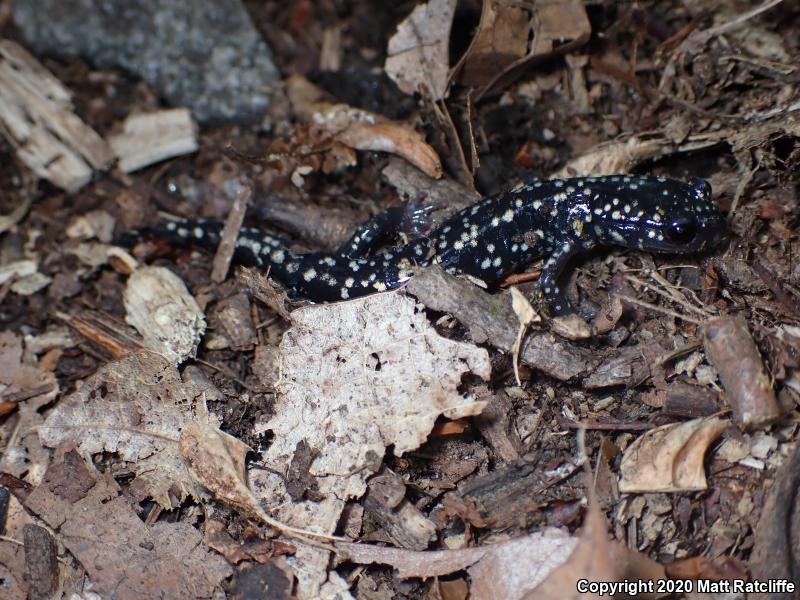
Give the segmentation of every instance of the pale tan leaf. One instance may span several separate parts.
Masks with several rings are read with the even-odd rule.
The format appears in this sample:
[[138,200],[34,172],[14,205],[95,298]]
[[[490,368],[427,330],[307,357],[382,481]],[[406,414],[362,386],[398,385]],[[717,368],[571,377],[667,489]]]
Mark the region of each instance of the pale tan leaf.
[[403,157],[430,177],[436,179],[442,177],[442,165],[437,153],[430,145],[425,142],[423,136],[406,125],[387,122],[372,124],[354,124],[336,136],[337,141],[354,149],[385,152]]
[[[487,379],[491,369],[486,350],[439,336],[429,323],[422,306],[399,291],[363,297],[349,302],[305,307],[292,313],[293,327],[283,335],[279,368],[278,396],[271,421],[256,425],[256,433],[272,432],[275,441],[262,457],[263,468],[250,470],[250,480],[257,495],[267,507],[278,507],[277,514],[281,522],[329,534],[337,527],[345,501],[364,494],[366,479],[378,469],[387,446],[392,445],[397,456],[424,443],[438,416],[457,418],[478,414],[486,404],[458,392],[463,373],[470,371]],[[314,548],[297,547],[296,568],[302,597],[320,597],[320,585],[326,580],[329,555]],[[300,445],[316,456],[305,471],[317,487],[318,502],[291,497],[279,473],[285,473]]]
[[440,100],[446,96],[449,70],[449,38],[457,0],[431,0],[418,6],[398,25],[397,32],[389,39],[385,69],[388,76],[395,81],[400,89],[407,94],[419,92],[433,100]]
[[[424,137],[409,125],[392,121],[378,114],[327,100],[325,93],[303,77],[295,75],[287,79],[286,88],[293,110],[305,120],[313,123],[318,134],[352,149],[385,152],[400,156],[431,177],[437,179],[441,178],[443,172],[441,162],[435,150],[425,142]],[[337,147],[335,142],[328,152],[328,158],[333,159],[332,154]],[[338,157],[349,164],[350,157],[343,155]]]
[[707,484],[703,464],[705,452],[709,446],[729,425],[728,421],[713,417],[695,419],[682,423],[669,424],[650,430],[633,442],[626,450],[621,460],[619,490],[624,493],[698,491],[707,489]]
[[181,456],[186,460],[192,471],[202,485],[212,493],[215,498],[230,505],[247,515],[258,520],[262,515],[262,509],[246,483],[245,457],[250,448],[238,439],[201,420],[188,422],[181,431],[179,445]]
[[59,402],[37,431],[43,444],[52,447],[71,441],[85,457],[104,451],[118,453],[121,459],[129,462],[137,478],[135,487],[141,488],[143,496],[149,496],[166,509],[173,509],[169,489],[177,490],[179,502],[189,495],[201,499],[206,495],[195,483],[178,451],[178,437],[182,428],[192,419],[191,411],[194,397],[202,392],[190,382],[182,381],[176,369],[160,356],[149,351],[134,354],[107,364],[86,380],[79,390]]
[[[654,590],[637,588],[632,595],[638,598],[654,598],[658,595],[648,592],[655,591],[655,581],[666,578],[663,567],[648,557],[632,550],[609,538],[605,520],[596,502],[591,500],[579,542],[568,559],[547,575],[541,583],[521,596],[522,600],[566,600],[584,598],[598,598],[598,593],[587,593],[579,588],[579,582],[602,582],[609,585],[620,584],[627,586],[629,582],[644,581],[646,586],[652,582]],[[503,575],[496,571],[484,579],[484,583],[489,584],[492,576],[496,578]],[[624,586],[617,591],[631,590]],[[607,588],[604,595],[613,595]]]

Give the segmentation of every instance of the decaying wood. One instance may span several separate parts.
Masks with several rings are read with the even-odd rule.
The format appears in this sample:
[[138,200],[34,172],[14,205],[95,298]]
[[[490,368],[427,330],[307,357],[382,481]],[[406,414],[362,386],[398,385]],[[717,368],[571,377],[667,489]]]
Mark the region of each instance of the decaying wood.
[[90,180],[94,171],[107,167],[114,159],[113,153],[107,143],[75,114],[71,102],[71,93],[40,63],[19,45],[9,40],[0,40],[0,131],[16,149],[20,160],[39,176],[68,191],[77,190]]
[[742,428],[750,430],[765,426],[780,418],[781,412],[771,382],[746,322],[741,315],[720,317],[710,320],[705,326],[704,344],[707,357],[718,372],[719,378],[727,395],[728,403],[733,411],[735,420]]
[[[800,574],[800,563],[797,555],[800,550],[800,524],[797,519],[800,515],[800,446],[795,445],[793,450],[775,476],[775,482],[768,492],[762,514],[755,531],[755,540],[750,563],[751,576],[760,580],[781,579],[797,581]],[[759,600],[777,598],[779,595],[755,594]]]
[[149,266],[137,269],[129,278],[123,296],[123,301],[126,311],[126,321],[134,327],[144,339],[144,346],[164,356],[176,364],[195,354],[206,327],[205,315],[181,279],[169,270],[162,267]]
[[566,501],[581,497],[584,489],[577,486],[571,494],[566,486],[560,486],[555,493],[547,491],[558,481],[545,475],[541,466],[533,462],[524,462],[520,461],[476,478],[466,483],[456,492],[450,492],[445,495],[444,505],[449,514],[456,514],[476,527],[488,527],[501,529],[508,527],[528,527],[537,520],[537,512],[551,500]]
[[107,315],[87,311],[77,315],[71,315],[64,313],[56,313],[56,317],[64,321],[69,327],[111,358],[119,358],[143,349],[141,342],[126,325],[111,319]]
[[724,407],[718,393],[703,387],[675,382],[665,392],[662,413],[684,418],[695,418],[705,416],[710,416],[718,412]]
[[382,528],[381,534],[395,546],[413,550],[426,550],[430,543],[435,540],[437,535],[434,523],[424,516],[420,510],[405,498],[405,483],[397,474],[387,471],[371,479],[364,503],[365,512]]
[[108,138],[109,142],[119,160],[118,166],[125,173],[132,172],[166,159],[195,152],[198,148],[197,127],[193,121],[190,111],[184,108],[129,115],[123,123],[121,132]]
[[225,221],[220,242],[214,257],[211,276],[212,281],[219,283],[224,281],[232,262],[239,231],[242,225],[246,211],[252,195],[252,186],[238,181],[231,181],[224,191],[233,200],[230,211]]
[[[494,295],[487,294],[471,283],[448,275],[440,268],[430,268],[416,274],[406,289],[430,309],[451,313],[468,328],[474,341],[481,343],[487,342],[506,352],[511,352],[514,347],[519,323],[513,311],[510,293],[506,292]],[[557,379],[564,381],[588,374],[599,361],[596,354],[559,338],[552,333],[531,331],[523,344],[520,361]]]
[[511,399],[503,392],[493,395],[492,400],[484,411],[474,419],[477,427],[486,441],[492,448],[500,459],[507,463],[511,463],[519,459],[523,445],[517,433],[514,429],[509,414],[511,410]]

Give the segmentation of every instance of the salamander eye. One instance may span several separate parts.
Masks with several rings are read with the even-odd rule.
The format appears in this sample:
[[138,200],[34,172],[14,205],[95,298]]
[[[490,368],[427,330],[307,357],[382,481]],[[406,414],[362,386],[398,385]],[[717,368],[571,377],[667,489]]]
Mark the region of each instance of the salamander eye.
[[700,191],[704,198],[710,198],[712,193],[712,189],[710,183],[705,180],[698,177],[690,177],[689,183],[696,189]]
[[668,227],[666,233],[667,238],[672,242],[685,244],[690,242],[694,239],[696,232],[696,224],[692,218],[682,217],[672,221]]

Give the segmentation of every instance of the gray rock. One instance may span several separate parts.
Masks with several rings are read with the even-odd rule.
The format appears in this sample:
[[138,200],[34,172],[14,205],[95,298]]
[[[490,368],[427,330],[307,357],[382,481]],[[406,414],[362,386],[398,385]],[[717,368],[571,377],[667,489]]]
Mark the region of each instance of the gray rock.
[[271,53],[239,0],[71,0],[17,0],[14,10],[14,20],[27,42],[37,53],[61,56],[81,56],[100,68],[120,67],[137,75],[156,88],[170,104],[190,108],[198,121],[253,121],[262,116],[276,90],[279,74],[271,59]]

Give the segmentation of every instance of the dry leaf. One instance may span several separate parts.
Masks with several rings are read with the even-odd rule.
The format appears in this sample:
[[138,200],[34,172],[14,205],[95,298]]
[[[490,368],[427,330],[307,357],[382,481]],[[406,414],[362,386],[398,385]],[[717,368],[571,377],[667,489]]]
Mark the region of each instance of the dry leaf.
[[446,96],[448,85],[449,61],[449,37],[457,0],[432,0],[417,6],[398,26],[396,33],[389,39],[385,67],[386,74],[407,94],[419,92],[433,100],[440,100]]
[[13,332],[8,330],[0,331],[0,384],[4,388],[11,384],[21,366],[21,362],[23,354],[22,339]]
[[85,569],[91,582],[91,589],[102,597],[129,600],[148,598],[193,599],[219,597],[215,594],[224,579],[230,575],[231,569],[222,558],[206,548],[198,531],[187,521],[171,523],[161,521],[149,526],[133,511],[129,499],[121,494],[113,480],[98,473],[92,465],[85,462],[73,450],[64,454],[64,461],[50,466],[42,484],[31,492],[24,501],[25,506],[58,531],[60,541]]
[[521,7],[498,0],[484,0],[478,30],[471,42],[460,64],[459,80],[466,86],[481,87],[491,83],[498,73],[526,55],[528,51],[528,37],[531,24],[530,12]]
[[[566,600],[582,598],[597,598],[598,594],[579,591],[579,582],[593,582],[608,585],[620,582],[624,587],[616,588],[619,597],[625,597],[625,591],[638,598],[654,598],[659,595],[651,592],[646,586],[666,577],[663,567],[643,554],[634,551],[608,537],[606,522],[596,502],[590,499],[589,507],[579,542],[568,560],[549,573],[544,581],[534,589],[521,596],[524,600]],[[626,586],[643,581],[645,587],[633,589]],[[607,588],[604,595],[609,596],[615,595],[613,589]],[[498,572],[494,572],[493,577],[503,576]]]
[[189,382],[183,382],[176,369],[162,357],[151,352],[140,352],[107,364],[86,380],[79,390],[59,402],[38,431],[43,444],[54,447],[69,441],[86,457],[101,452],[118,453],[121,459],[129,462],[138,479],[134,482],[143,489],[143,496],[149,496],[168,511],[174,507],[169,491],[175,492],[179,503],[189,494],[198,499],[206,495],[195,483],[178,451],[178,437],[182,428],[192,419],[191,410],[195,397],[203,392]]
[[369,123],[355,122],[336,135],[336,141],[358,150],[385,152],[398,155],[403,157],[429,176],[438,180],[443,174],[441,163],[438,156],[433,148],[425,142],[423,136],[408,126],[389,122]]
[[510,4],[501,0],[485,0],[478,30],[470,46],[454,69],[451,77],[457,75],[464,84],[479,88],[478,98],[493,88],[506,84],[526,68],[556,54],[564,54],[584,44],[589,39],[591,28],[582,0],[539,0],[530,8],[523,4]]
[[591,503],[581,537],[575,537],[553,529],[497,544],[459,550],[419,552],[360,544],[337,544],[337,549],[343,557],[360,564],[385,563],[398,570],[398,578],[432,578],[467,569],[471,580],[470,598],[474,600],[517,599],[556,600],[584,597],[576,591],[578,579],[610,582],[641,579],[654,580],[665,578],[663,568],[656,562],[608,538],[605,520],[595,503]]
[[[397,456],[423,444],[439,415],[455,418],[478,414],[486,404],[461,395],[458,390],[463,373],[471,371],[487,379],[491,370],[486,350],[440,337],[428,322],[422,306],[398,291],[364,297],[348,302],[306,307],[292,312],[293,327],[283,336],[279,368],[282,376],[276,387],[278,394],[272,420],[256,425],[256,433],[271,431],[275,441],[262,458],[263,467],[249,472],[254,490],[268,505],[280,507],[277,513],[281,521],[329,534],[336,528],[346,499],[362,496],[366,489],[365,480],[379,468],[386,446],[393,445]],[[316,479],[319,502],[292,500],[279,473],[286,473],[299,443],[317,455],[307,470],[309,478]],[[328,555],[321,550],[298,547],[296,566],[302,597],[319,597],[327,575]]]
[[49,461],[49,452],[42,447],[35,430],[44,421],[40,410],[58,397],[59,389],[55,375],[44,367],[43,360],[36,364],[28,346],[23,354],[22,338],[9,331],[0,332],[0,390],[3,394],[0,398],[0,417],[17,409],[17,416],[14,424],[14,434],[5,438],[6,446],[0,456],[0,471],[20,477],[24,476],[29,483],[39,483]]
[[180,453],[202,485],[218,499],[234,507],[252,518],[260,519],[262,511],[246,482],[245,457],[250,448],[238,439],[224,432],[201,419],[187,423],[182,429],[179,440]]
[[438,179],[442,176],[442,167],[440,159],[433,148],[424,141],[424,137],[412,128],[402,123],[395,123],[380,115],[346,105],[334,103],[327,100],[324,92],[300,76],[292,76],[286,80],[286,90],[294,111],[305,120],[313,123],[318,134],[325,138],[326,145],[335,148],[337,143],[359,150],[381,151],[399,155],[417,167],[430,177]]
[[719,418],[701,418],[685,422],[666,425],[650,430],[633,442],[626,450],[621,460],[619,489],[622,493],[700,491],[707,488],[703,463],[705,453],[708,447],[728,426],[729,422]]

